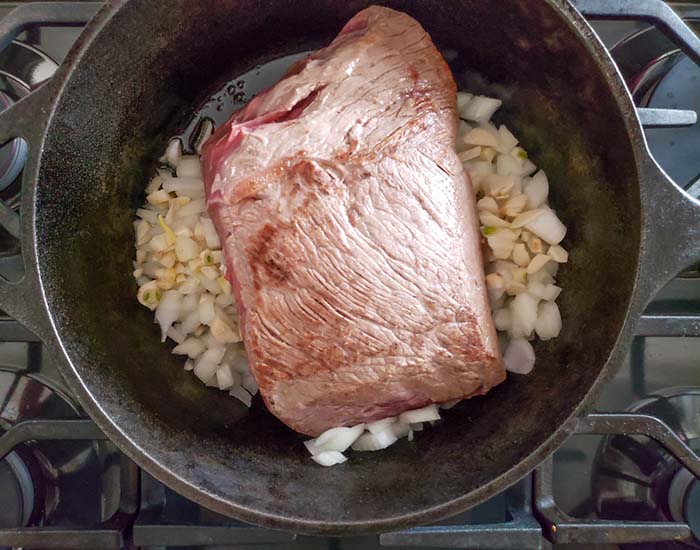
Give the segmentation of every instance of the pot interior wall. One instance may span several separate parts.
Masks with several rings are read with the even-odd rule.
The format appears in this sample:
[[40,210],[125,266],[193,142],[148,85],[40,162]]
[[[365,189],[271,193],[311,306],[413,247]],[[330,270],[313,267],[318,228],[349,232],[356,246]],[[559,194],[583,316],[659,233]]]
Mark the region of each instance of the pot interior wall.
[[[143,200],[143,188],[167,139],[186,124],[191,112],[226,81],[267,60],[323,45],[367,2],[308,1],[300,11],[298,2],[132,0],[120,6],[75,66],[50,125],[36,195],[38,259],[48,304],[67,355],[90,396],[117,426],[110,433],[123,433],[150,460],[141,460],[159,477],[190,496],[197,490],[209,494],[206,504],[248,520],[309,531],[371,530],[413,522],[411,515],[429,510],[432,517],[451,511],[442,505],[468,495],[461,506],[487,496],[473,491],[504,474],[537,449],[582,400],[607,361],[622,324],[632,287],[639,245],[640,211],[635,163],[625,125],[609,87],[580,38],[555,9],[544,2],[510,1],[393,1],[388,5],[410,12],[426,27],[449,61],[462,88],[499,94],[506,104],[497,121],[507,123],[551,180],[553,203],[567,224],[570,261],[561,271],[563,331],[559,339],[537,345],[538,363],[530,377],[514,376],[484,397],[467,401],[445,413],[445,422],[381,453],[356,454],[343,467],[320,468],[309,459],[299,437],[268,414],[259,399],[249,414],[224,392],[202,386],[162,344],[151,314],[136,302],[132,272],[134,210]],[[500,480],[488,487],[490,492],[503,488]]]

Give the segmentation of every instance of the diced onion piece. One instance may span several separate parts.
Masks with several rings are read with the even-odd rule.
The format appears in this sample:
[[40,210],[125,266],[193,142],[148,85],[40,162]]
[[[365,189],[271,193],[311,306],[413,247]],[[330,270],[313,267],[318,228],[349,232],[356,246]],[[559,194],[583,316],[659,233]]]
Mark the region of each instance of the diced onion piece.
[[484,233],[487,237],[487,243],[492,250],[496,258],[501,259],[508,259],[511,255],[516,237],[514,233],[508,229],[504,228],[498,228],[486,227],[484,229]]
[[190,359],[185,360],[184,369],[186,371],[192,371],[194,368],[194,361]]
[[512,323],[512,317],[511,312],[509,308],[503,308],[495,311],[493,317],[494,324],[497,330],[502,331],[509,331],[511,327]]
[[461,114],[470,102],[474,96],[470,93],[462,92],[457,92],[457,108],[459,113]]
[[503,215],[514,218],[522,213],[526,205],[527,199],[526,195],[520,194],[516,194],[518,195],[513,195],[506,201],[501,209]]
[[390,428],[394,436],[399,439],[405,437],[412,431],[409,424],[399,422],[392,424]]
[[531,252],[535,254],[539,254],[543,252],[544,248],[542,242],[540,238],[532,235],[527,239],[527,245]]
[[500,107],[503,102],[499,99],[491,98],[479,95],[476,95],[471,99],[460,113],[463,118],[478,122],[487,122]]
[[562,327],[562,321],[559,309],[556,303],[552,301],[545,301],[540,304],[538,311],[538,317],[535,327],[535,331],[540,339],[545,341],[558,336]]
[[521,163],[510,155],[506,154],[499,154],[496,160],[496,173],[503,176],[520,176],[522,172]]
[[173,138],[169,143],[166,150],[165,155],[161,158],[161,162],[166,162],[174,168],[177,166],[178,161],[182,155],[182,141],[178,138]]
[[514,246],[512,254],[513,260],[516,264],[522,267],[527,266],[530,262],[530,256],[528,253],[524,243],[519,243]]
[[554,245],[549,248],[547,254],[549,256],[557,263],[567,263],[568,259],[568,252],[564,248],[559,245]]
[[460,399],[455,399],[453,400],[444,402],[439,404],[439,408],[445,410],[453,408],[456,405],[462,400]]
[[524,183],[523,187],[523,191],[527,198],[527,208],[531,210],[539,208],[544,204],[547,199],[549,191],[549,185],[547,177],[544,171],[541,170]]
[[492,196],[496,199],[508,197],[512,190],[515,184],[515,178],[508,176],[501,176],[497,174],[486,174],[481,183],[485,193]]
[[527,292],[536,299],[540,300],[544,299],[545,289],[545,285],[538,281],[534,280],[528,282],[527,288]]
[[389,417],[379,420],[375,421],[371,423],[367,424],[367,430],[374,434],[383,431],[398,420],[398,417]]
[[479,158],[485,161],[492,162],[496,155],[497,154],[495,149],[490,147],[481,147],[480,150]]
[[510,223],[507,221],[500,218],[495,214],[486,210],[479,212],[479,218],[482,225],[487,226],[498,227],[502,227],[506,228],[510,227]]
[[436,405],[434,403],[423,408],[404,412],[399,415],[399,420],[400,422],[412,424],[422,422],[439,420],[440,416]]
[[180,178],[185,178],[189,177],[194,178],[202,178],[201,162],[197,155],[182,155],[177,163],[176,170],[177,176]]
[[499,206],[494,198],[489,196],[485,196],[477,202],[477,209],[480,211],[487,211],[497,215],[499,210]]
[[195,199],[203,197],[205,192],[203,181],[199,178],[187,177],[165,177],[163,184],[163,190],[158,192],[174,192],[180,197],[188,197],[192,199]]
[[136,215],[142,219],[147,221],[149,224],[154,225],[158,223],[158,214],[156,211],[140,208],[136,210]]
[[197,359],[206,349],[204,344],[199,338],[188,337],[181,343],[173,348],[172,353],[182,355],[187,355],[191,359]]
[[542,254],[538,254],[531,260],[526,269],[526,271],[529,275],[535,273],[544,267],[544,265],[548,263],[552,259],[548,255]]
[[215,319],[216,315],[214,300],[213,296],[206,294],[200,298],[198,310],[201,323],[207,325]]
[[357,438],[361,436],[365,428],[365,424],[360,424],[353,427],[338,427],[329,429],[316,438],[313,444],[308,444],[307,447],[313,455],[318,454],[323,452],[334,451],[342,452],[348,448]]
[[538,300],[526,292],[517,294],[510,305],[512,320],[512,325],[511,330],[515,335],[528,336],[533,332],[537,320],[538,310]]
[[555,301],[558,297],[562,290],[561,288],[553,284],[545,284],[543,292],[543,299],[549,301]]
[[149,194],[146,198],[148,202],[156,206],[167,204],[170,198],[170,197],[167,191],[162,189],[159,189]]
[[164,342],[167,336],[167,332],[171,325],[179,318],[180,308],[180,304],[182,296],[179,292],[170,290],[165,292],[156,309],[155,317],[161,328],[162,340]]
[[209,321],[210,331],[213,336],[219,343],[224,344],[234,343],[242,341],[238,329],[233,323],[222,311],[217,308],[213,319]]
[[161,297],[161,291],[158,287],[156,281],[150,281],[140,287],[137,296],[138,301],[152,311],[158,307]]
[[487,288],[492,289],[502,289],[506,287],[506,283],[503,276],[499,273],[491,273],[486,276],[485,281],[486,279]]
[[233,386],[237,382],[233,375],[235,374],[228,365],[222,365],[217,369],[216,374],[216,378],[217,384],[220,390],[227,390]]
[[494,133],[487,129],[479,127],[472,129],[469,133],[464,136],[463,141],[465,144],[477,146],[496,148],[498,145],[498,137]]
[[461,152],[457,154],[460,162],[464,163],[475,158],[479,158],[481,154],[481,149],[480,145],[475,147],[472,147]]
[[209,218],[202,218],[201,221],[207,246],[211,249],[221,249],[221,244],[219,238],[213,223]]
[[503,357],[506,370],[520,374],[527,374],[532,371],[535,361],[535,356],[533,347],[528,341],[522,338],[515,338],[508,343]]
[[529,176],[533,174],[537,169],[536,165],[530,160],[526,158],[523,162],[522,171],[522,175],[527,176]]
[[335,451],[328,451],[312,456],[312,459],[319,464],[323,466],[329,467],[335,465],[345,462],[348,459],[342,453]]
[[195,231],[198,218],[192,216],[197,216],[206,211],[205,198],[191,200],[189,203],[179,208],[178,213],[179,218],[186,222],[190,218],[194,223],[192,229]]
[[352,445],[352,449],[356,451],[375,451],[384,449],[396,442],[398,439],[391,428],[390,426],[389,428],[377,433],[366,433],[360,436]]
[[178,237],[175,243],[175,251],[178,261],[185,262],[198,257],[200,251],[199,246],[194,240],[188,237]]
[[502,153],[509,153],[517,146],[518,140],[510,131],[505,125],[501,125],[498,130],[499,144],[498,150]]
[[161,187],[162,183],[162,179],[160,174],[155,174],[157,175],[153,176],[145,188],[145,194],[148,195],[156,191]]
[[529,210],[522,213],[517,216],[511,223],[511,228],[518,228],[525,227],[529,224],[535,221],[545,213],[545,209],[538,209],[534,210]]
[[541,209],[541,214],[533,219],[527,221],[524,225],[524,227],[551,245],[558,244],[566,235],[566,228],[553,211],[548,209]]
[[185,335],[179,330],[175,326],[171,326],[167,332],[167,337],[176,342],[177,344],[181,344],[185,339]]
[[194,368],[194,373],[202,382],[206,384],[211,381],[214,377],[218,368],[218,364],[210,360],[205,358],[204,354],[196,361]]

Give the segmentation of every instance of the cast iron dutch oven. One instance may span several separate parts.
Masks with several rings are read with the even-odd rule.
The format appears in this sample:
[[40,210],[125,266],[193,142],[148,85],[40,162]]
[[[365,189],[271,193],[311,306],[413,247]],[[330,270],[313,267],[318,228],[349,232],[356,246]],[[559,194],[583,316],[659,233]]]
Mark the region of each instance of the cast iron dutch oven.
[[194,109],[232,77],[268,60],[325,45],[367,1],[293,0],[126,0],[109,2],[92,21],[53,80],[0,116],[1,141],[20,136],[29,142],[31,152],[23,183],[20,232],[26,274],[20,282],[0,284],[0,306],[38,334],[53,353],[71,389],[103,431],[142,467],[178,492],[211,509],[252,523],[310,533],[351,534],[384,531],[424,523],[461,511],[504,489],[537,465],[570,435],[576,420],[624,358],[639,315],[653,294],[683,267],[700,257],[700,205],[677,188],[651,159],[631,98],[607,53],[578,11],[561,0],[396,0],[386,3],[420,20],[447,57],[462,88],[499,94],[505,101],[501,115],[553,182],[552,201],[570,229],[565,244],[571,260],[561,272],[563,331],[558,339],[537,345],[537,365],[531,376],[514,376],[482,398],[471,399],[444,413],[444,422],[382,452],[354,454],[344,465],[324,469],[310,460],[302,439],[267,413],[259,398],[250,413],[224,393],[201,385],[161,343],[151,313],[137,303],[132,275],[134,210],[143,200],[143,186],[168,138],[186,125]]

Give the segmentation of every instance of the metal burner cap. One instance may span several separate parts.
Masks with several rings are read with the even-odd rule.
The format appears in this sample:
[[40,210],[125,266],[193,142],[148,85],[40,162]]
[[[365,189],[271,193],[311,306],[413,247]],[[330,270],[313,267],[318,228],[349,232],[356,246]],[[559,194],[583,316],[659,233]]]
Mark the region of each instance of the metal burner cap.
[[30,472],[18,454],[11,451],[0,463],[0,529],[6,529],[23,527],[27,525],[32,514],[34,505],[34,489]]
[[[25,141],[20,138],[16,138],[0,148],[0,191],[5,189],[17,178],[25,164],[27,159],[28,147]],[[6,110],[15,102],[5,93],[0,90],[0,112]]]

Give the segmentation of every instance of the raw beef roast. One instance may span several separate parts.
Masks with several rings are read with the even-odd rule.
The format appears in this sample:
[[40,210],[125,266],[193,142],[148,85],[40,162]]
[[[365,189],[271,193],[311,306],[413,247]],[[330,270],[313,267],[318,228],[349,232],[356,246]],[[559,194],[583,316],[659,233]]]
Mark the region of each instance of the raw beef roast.
[[270,411],[293,429],[314,436],[331,427],[355,425],[436,403],[485,393],[505,377],[486,293],[473,192],[454,150],[457,123],[455,83],[449,69],[427,33],[407,14],[372,6],[353,17],[330,45],[293,67],[280,82],[250,102],[208,140],[202,153],[209,211],[224,245],[227,275],[235,288],[242,334],[252,370]]

